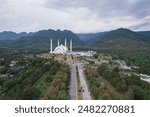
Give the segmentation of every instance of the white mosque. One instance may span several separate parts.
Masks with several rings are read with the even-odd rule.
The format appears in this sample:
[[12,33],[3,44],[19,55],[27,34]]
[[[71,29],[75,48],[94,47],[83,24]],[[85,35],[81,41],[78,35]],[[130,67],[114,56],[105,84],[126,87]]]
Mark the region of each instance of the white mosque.
[[53,54],[63,54],[77,56],[92,56],[97,53],[93,51],[72,51],[72,48],[73,44],[71,39],[70,42],[70,47],[68,50],[67,46],[67,42],[65,38],[65,44],[63,45],[64,44],[59,44],[59,39],[58,41],[58,45],[53,51],[53,43],[51,38],[50,43],[50,53]]
[[72,52],[72,40],[70,40],[70,51],[69,50],[67,47],[67,42],[65,38],[65,45],[61,44],[59,44],[59,39],[58,41],[58,45],[53,51],[53,43],[51,38],[50,43],[50,53],[57,54],[67,54],[69,52]]

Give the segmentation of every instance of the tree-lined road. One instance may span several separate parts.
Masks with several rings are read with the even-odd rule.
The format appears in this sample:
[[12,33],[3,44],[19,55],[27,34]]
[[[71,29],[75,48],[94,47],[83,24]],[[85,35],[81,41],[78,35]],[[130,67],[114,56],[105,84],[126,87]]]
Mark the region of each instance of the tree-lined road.
[[70,89],[70,99],[73,100],[77,100],[78,99],[77,86],[77,80],[76,67],[76,63],[73,63],[71,66],[71,76]]

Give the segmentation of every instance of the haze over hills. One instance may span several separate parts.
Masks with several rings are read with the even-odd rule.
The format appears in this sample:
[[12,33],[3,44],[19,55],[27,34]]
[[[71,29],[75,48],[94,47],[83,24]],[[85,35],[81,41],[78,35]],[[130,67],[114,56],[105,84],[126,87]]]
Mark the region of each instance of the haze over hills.
[[97,33],[93,33],[81,34],[76,34],[79,36],[80,40],[85,41],[83,42],[87,42],[93,39],[106,33],[107,32],[101,32]]
[[[120,28],[120,29],[104,32],[95,33],[81,34],[76,34],[71,31],[67,30],[64,30],[62,31],[58,29],[59,30],[51,30],[53,29],[45,30],[41,30],[37,32],[31,33],[19,33],[19,34],[12,32],[4,32],[0,33],[0,48],[32,48],[36,49],[36,48],[40,49],[40,48],[44,49],[48,49],[49,47],[49,42],[51,38],[53,39],[53,43],[55,47],[57,45],[57,41],[59,38],[60,42],[60,43],[64,44],[65,37],[67,39],[67,43],[69,47],[69,42],[71,38],[73,41],[74,47],[83,47],[83,43],[84,41],[84,46],[85,48],[98,49],[149,49],[150,47],[150,31],[145,31],[135,32],[128,29]],[[2,39],[1,37],[6,37]]]
[[0,32],[0,40],[16,40],[22,37],[24,37],[33,35],[32,31],[31,33],[21,32],[22,33],[17,33],[10,31],[2,31],[4,32]]
[[150,31],[140,31],[138,32],[137,33],[142,35],[148,38],[149,38],[150,41]]

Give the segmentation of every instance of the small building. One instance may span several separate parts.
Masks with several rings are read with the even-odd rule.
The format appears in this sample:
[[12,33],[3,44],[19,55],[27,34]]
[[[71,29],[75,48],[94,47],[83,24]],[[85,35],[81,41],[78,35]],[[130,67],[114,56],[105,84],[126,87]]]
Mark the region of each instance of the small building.
[[131,67],[128,67],[125,62],[126,61],[120,60],[116,60],[112,61],[113,68],[114,67],[118,67],[119,69],[126,70],[131,70]]
[[7,78],[8,76],[8,74],[0,74],[0,78]]
[[10,64],[8,65],[11,67],[15,66],[17,62],[16,60],[12,60]]
[[10,73],[16,74],[20,72],[21,68],[16,66],[14,66],[9,69]]
[[4,61],[4,58],[0,58],[0,61]]
[[98,54],[94,51],[73,51],[65,54],[70,55],[72,55],[77,57],[78,56],[90,56],[88,57],[93,56],[96,54]]
[[140,75],[140,79],[149,83],[150,83],[150,76],[145,74],[140,74],[139,77]]

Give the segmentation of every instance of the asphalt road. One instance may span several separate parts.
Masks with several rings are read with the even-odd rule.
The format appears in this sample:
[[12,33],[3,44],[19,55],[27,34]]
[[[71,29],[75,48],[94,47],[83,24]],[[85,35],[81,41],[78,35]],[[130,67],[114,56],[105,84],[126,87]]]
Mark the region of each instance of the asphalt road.
[[73,63],[71,66],[71,76],[70,89],[70,100],[77,100],[78,99],[77,86],[77,80],[76,67],[76,63]]
[[90,95],[90,92],[89,92],[87,83],[85,79],[85,77],[83,71],[83,67],[81,63],[79,63],[77,64],[78,68],[78,72],[79,74],[80,84],[81,86],[84,91],[82,91],[83,99],[84,100],[91,100],[92,99]]

